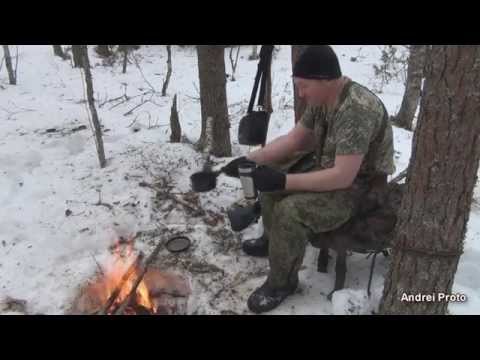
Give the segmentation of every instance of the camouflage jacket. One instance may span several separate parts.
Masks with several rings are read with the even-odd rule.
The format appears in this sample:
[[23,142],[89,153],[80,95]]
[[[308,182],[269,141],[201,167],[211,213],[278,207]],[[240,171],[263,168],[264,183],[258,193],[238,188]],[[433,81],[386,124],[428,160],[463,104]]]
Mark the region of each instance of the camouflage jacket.
[[[300,122],[306,127],[314,131],[315,141],[316,169],[325,169],[333,167],[336,155],[366,155],[359,171],[359,176],[368,176],[376,173],[393,174],[395,170],[393,158],[393,134],[392,127],[388,119],[388,115],[380,99],[366,88],[350,79],[345,85],[339,100],[338,104],[334,110],[329,111],[324,107],[318,107],[308,106],[305,111]],[[385,121],[386,125],[381,124]]]

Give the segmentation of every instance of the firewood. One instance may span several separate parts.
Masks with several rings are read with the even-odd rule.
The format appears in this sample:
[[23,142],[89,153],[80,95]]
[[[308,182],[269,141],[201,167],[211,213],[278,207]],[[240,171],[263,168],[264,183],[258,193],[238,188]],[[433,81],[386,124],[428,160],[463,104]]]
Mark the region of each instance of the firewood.
[[108,311],[119,295],[123,287],[126,283],[129,278],[133,275],[138,265],[144,257],[143,253],[140,253],[135,260],[129,267],[128,269],[122,277],[120,281],[108,299],[103,309],[99,313],[99,315],[104,315],[108,313]]
[[151,264],[162,248],[165,242],[162,238],[160,242],[156,247],[150,255],[142,266],[141,271],[132,288],[128,295],[122,302],[114,313],[114,315],[119,315],[123,314],[125,310],[130,303],[133,297],[136,293],[136,291],[146,272],[150,264]]

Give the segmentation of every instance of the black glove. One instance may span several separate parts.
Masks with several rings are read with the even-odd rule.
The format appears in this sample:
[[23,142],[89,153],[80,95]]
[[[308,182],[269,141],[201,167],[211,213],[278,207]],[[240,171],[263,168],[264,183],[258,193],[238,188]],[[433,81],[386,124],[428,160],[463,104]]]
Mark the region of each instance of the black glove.
[[226,175],[232,177],[239,178],[238,166],[243,162],[249,160],[244,156],[237,158],[232,161],[223,167],[222,170]]
[[254,170],[253,174],[253,178],[255,186],[259,191],[264,192],[271,192],[284,190],[286,185],[286,174],[273,169],[266,166],[259,166]]

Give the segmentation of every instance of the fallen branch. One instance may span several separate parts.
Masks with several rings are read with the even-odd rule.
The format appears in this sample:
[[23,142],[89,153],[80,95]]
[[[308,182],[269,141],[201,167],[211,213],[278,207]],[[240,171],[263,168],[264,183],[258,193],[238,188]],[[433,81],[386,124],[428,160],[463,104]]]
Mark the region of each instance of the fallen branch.
[[20,111],[12,111],[7,109],[3,107],[0,107],[0,110],[5,111],[8,115],[6,119],[7,120],[11,120],[13,116],[14,116],[21,113],[28,112],[32,112],[36,110],[25,108],[20,108]]
[[113,206],[111,204],[105,203],[97,203],[93,205],[98,206],[102,206],[106,207],[110,210],[113,210]]
[[124,99],[116,104],[109,108],[109,110],[111,110],[118,106],[127,102],[133,99],[138,97],[147,95],[147,94],[151,93],[150,89],[149,91],[143,92],[143,93],[132,96],[129,96],[125,94],[119,98],[113,99],[110,101],[106,101],[108,102],[112,102],[120,99],[123,97]]
[[105,275],[105,274],[103,270],[98,262],[95,257],[93,253],[89,254],[91,255],[98,268],[101,275]]
[[188,209],[193,212],[202,211],[203,211],[203,209],[199,209],[192,206],[191,204],[184,200],[174,195],[184,195],[180,193],[163,192],[160,188],[146,182],[140,182],[139,185],[141,187],[146,187],[151,188],[151,189],[161,193],[167,198],[175,202],[177,202]]
[[204,210],[202,209],[194,208],[191,204],[182,199],[178,197],[173,194],[171,194],[170,198],[179,203],[183,206],[187,208],[193,212],[200,211]]
[[127,101],[129,100],[128,96],[124,94],[118,97],[112,99],[108,99],[99,104],[99,108],[103,107],[106,104],[112,102],[117,101],[121,99],[125,99],[125,101]]
[[99,190],[97,190],[99,194],[99,199],[97,203],[93,204],[95,206],[102,206],[106,207],[110,210],[113,210],[113,206],[111,204],[105,203],[101,201],[101,191]]
[[139,104],[134,107],[125,113],[124,112],[123,116],[127,116],[133,113],[133,111],[134,111],[142,106],[147,103],[151,101],[149,100],[144,100],[146,101],[141,101],[143,102]]

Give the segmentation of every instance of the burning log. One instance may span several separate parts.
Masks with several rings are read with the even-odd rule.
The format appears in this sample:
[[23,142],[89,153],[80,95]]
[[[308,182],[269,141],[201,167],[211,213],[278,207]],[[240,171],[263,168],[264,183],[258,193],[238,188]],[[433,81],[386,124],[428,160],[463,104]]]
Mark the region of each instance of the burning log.
[[163,238],[150,255],[142,266],[141,271],[133,286],[131,290],[127,296],[122,302],[119,306],[114,313],[114,315],[119,315],[124,314],[125,310],[132,300],[134,295],[136,294],[136,291],[144,276],[149,266],[153,261],[160,251],[164,243]]
[[88,280],[85,286],[81,287],[71,306],[66,310],[66,314],[79,315],[102,315],[123,314],[128,315],[185,314],[187,309],[187,299],[191,292],[191,288],[188,279],[178,274],[168,272],[155,268],[153,262],[165,244],[167,239],[162,237],[159,243],[147,258],[143,253],[134,254],[133,241],[121,238],[112,249],[112,256],[95,278]]
[[126,272],[122,277],[119,283],[108,299],[103,309],[99,313],[99,315],[104,315],[109,313],[108,311],[114,303],[117,298],[120,294],[122,289],[127,282],[130,277],[134,274],[139,264],[142,260],[144,256],[141,252],[130,266]]

